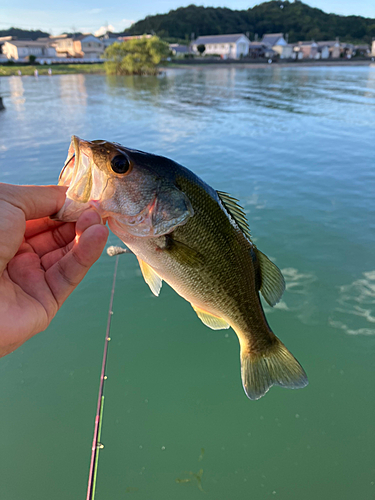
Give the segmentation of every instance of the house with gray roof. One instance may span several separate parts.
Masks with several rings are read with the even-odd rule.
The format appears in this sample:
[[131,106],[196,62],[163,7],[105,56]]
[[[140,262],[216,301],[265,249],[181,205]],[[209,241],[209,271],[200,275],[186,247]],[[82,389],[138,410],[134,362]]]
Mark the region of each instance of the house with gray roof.
[[189,46],[185,45],[178,44],[176,43],[172,43],[174,44],[169,44],[169,48],[174,56],[177,57],[184,57],[190,54],[191,53],[191,49]]
[[202,55],[218,55],[223,59],[239,59],[247,55],[248,53],[250,41],[244,34],[231,34],[227,35],[200,36],[190,44],[193,53],[199,54],[198,47],[200,45],[204,45],[205,49]]
[[41,57],[56,57],[56,51],[54,47],[52,47],[50,39],[46,37],[45,39],[40,39],[36,41],[30,40],[13,40],[5,41],[2,48],[3,52],[9,60],[27,61],[30,56]]
[[262,39],[261,42],[264,46],[268,47],[277,53],[281,59],[288,59],[293,57],[293,46],[289,44],[285,38],[283,33],[274,33],[272,34],[265,34]]
[[260,42],[271,47],[272,48],[275,46],[280,46],[287,45],[287,42],[284,37],[283,33],[275,33],[271,34],[265,34]]
[[339,58],[341,54],[341,47],[338,37],[336,40],[324,41],[318,41],[317,44],[319,48],[324,47],[322,46],[328,47],[329,53],[329,58]]

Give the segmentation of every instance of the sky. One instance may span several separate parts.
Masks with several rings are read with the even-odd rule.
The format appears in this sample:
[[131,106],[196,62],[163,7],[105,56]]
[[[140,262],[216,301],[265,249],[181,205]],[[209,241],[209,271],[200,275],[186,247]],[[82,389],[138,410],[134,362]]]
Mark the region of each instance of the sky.
[[[122,31],[136,21],[142,19],[146,16],[161,13],[166,13],[170,10],[186,6],[192,3],[199,5],[218,7],[226,7],[236,10],[244,10],[262,2],[254,0],[210,0],[206,1],[180,0],[140,0],[136,1],[122,0],[111,0],[107,2],[91,0],[66,0],[59,2],[48,0],[17,0],[15,8],[0,8],[0,29],[6,29],[12,26],[27,29],[40,29],[55,35],[65,31],[96,32],[106,26],[110,26],[113,31]],[[327,12],[343,15],[358,15],[375,18],[375,0],[303,0],[311,6],[319,8]],[[13,5],[7,1],[8,6]]]

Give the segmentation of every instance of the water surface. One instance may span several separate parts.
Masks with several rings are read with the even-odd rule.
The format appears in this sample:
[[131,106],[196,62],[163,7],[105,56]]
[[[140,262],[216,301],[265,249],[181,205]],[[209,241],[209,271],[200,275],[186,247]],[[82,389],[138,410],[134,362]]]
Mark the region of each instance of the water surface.
[[[265,307],[271,326],[308,372],[310,386],[297,392],[274,387],[263,399],[253,403],[244,396],[240,380],[238,341],[233,331],[211,331],[201,323],[190,306],[164,283],[160,297],[155,299],[142,279],[135,256],[121,255],[114,303],[102,439],[105,446],[100,455],[97,499],[196,499],[231,500],[237,498],[297,500],[374,498],[374,389],[375,305],[374,219],[375,67],[315,68],[240,68],[170,70],[162,76],[149,78],[82,75],[1,78],[0,89],[7,109],[0,114],[0,182],[41,184],[54,183],[64,162],[72,133],[87,139],[105,139],[172,158],[189,168],[218,190],[227,191],[242,201],[256,244],[281,267],[288,285],[282,301],[274,308]],[[85,497],[102,352],[114,263],[105,253],[64,306],[49,328],[0,362],[1,498],[5,500],[65,500]],[[111,235],[110,244],[119,242]]]

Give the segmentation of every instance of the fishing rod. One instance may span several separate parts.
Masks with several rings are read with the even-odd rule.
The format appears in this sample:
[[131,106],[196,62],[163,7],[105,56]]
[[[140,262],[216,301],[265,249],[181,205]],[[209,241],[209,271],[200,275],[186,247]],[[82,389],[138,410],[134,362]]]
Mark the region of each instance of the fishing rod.
[[104,403],[104,381],[108,378],[105,374],[108,351],[108,346],[110,339],[110,333],[111,321],[113,313],[113,303],[119,256],[117,253],[115,264],[110,300],[105,338],[99,387],[97,409],[95,420],[94,434],[93,438],[90,468],[86,500],[94,500],[95,494],[99,455],[99,450],[105,447],[100,443]]
[[100,441],[103,416],[104,402],[104,381],[108,379],[105,374],[110,336],[111,321],[113,313],[113,304],[116,280],[118,265],[119,254],[126,253],[131,253],[129,249],[116,246],[107,247],[107,254],[110,256],[116,256],[115,266],[113,276],[113,280],[108,315],[102,362],[102,366],[99,387],[97,409],[95,420],[94,433],[92,447],[89,476],[86,500],[94,500],[96,489],[96,484],[99,456],[99,450],[105,447],[103,445]]

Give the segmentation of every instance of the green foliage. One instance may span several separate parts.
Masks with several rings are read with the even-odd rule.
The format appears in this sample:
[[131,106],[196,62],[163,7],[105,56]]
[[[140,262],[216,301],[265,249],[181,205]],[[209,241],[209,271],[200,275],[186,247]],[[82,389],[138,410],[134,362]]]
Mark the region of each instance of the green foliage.
[[199,44],[197,47],[197,49],[200,55],[202,55],[204,53],[205,49],[205,45],[203,44]]
[[31,55],[29,56],[28,57],[29,63],[34,64],[36,60],[36,56],[35,55]]
[[158,73],[157,65],[165,58],[169,55],[169,47],[167,43],[161,40],[156,36],[149,38],[143,37],[140,39],[134,39],[120,43],[117,42],[109,46],[104,53],[106,73],[110,74],[125,75],[134,74],[141,75]]
[[0,66],[0,77],[7,76],[18,75],[18,70],[20,70],[23,76],[26,75],[33,75],[35,70],[38,69],[39,75],[48,75],[48,69],[51,68],[53,75],[62,74],[77,74],[88,73],[94,74],[105,73],[103,63],[76,64],[63,64],[43,65],[33,66],[35,65],[17,64],[13,60]]
[[13,36],[20,40],[27,39],[35,40],[38,38],[45,37],[49,37],[50,34],[46,32],[39,30],[33,31],[35,30],[24,30],[19,28],[15,28],[14,27],[4,30],[0,30],[0,37],[9,36]]
[[341,16],[334,14],[329,14],[301,2],[294,2],[275,0],[263,3],[247,10],[237,11],[226,8],[216,8],[191,5],[173,10],[166,14],[161,14],[150,16],[132,25],[128,32],[132,34],[155,33],[159,36],[183,39],[190,39],[192,34],[198,36],[249,32],[251,40],[256,33],[260,38],[266,33],[280,33],[289,34],[289,39],[291,43],[313,39],[318,40],[335,40],[336,37],[340,37],[340,41],[370,43],[375,34],[375,20],[358,16]]

